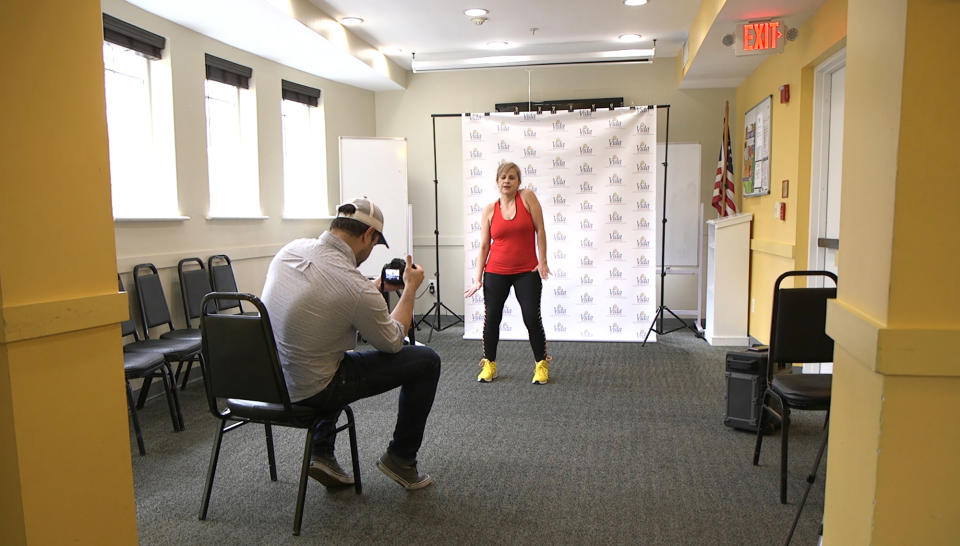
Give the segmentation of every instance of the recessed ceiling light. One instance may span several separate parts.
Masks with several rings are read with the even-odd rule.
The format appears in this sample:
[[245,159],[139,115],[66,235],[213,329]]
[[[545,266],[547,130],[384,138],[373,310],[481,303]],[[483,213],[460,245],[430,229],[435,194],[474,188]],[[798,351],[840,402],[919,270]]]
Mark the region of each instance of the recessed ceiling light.
[[625,42],[636,42],[640,41],[643,37],[639,34],[635,34],[632,33],[628,34],[622,34],[619,36],[619,40]]
[[340,19],[340,23],[346,26],[354,26],[362,24],[364,21],[361,17],[349,16],[348,17],[344,17]]
[[478,17],[487,15],[489,13],[487,9],[479,8],[472,8],[464,10],[464,14],[469,17]]
[[509,47],[509,43],[505,41],[493,41],[486,43],[486,48],[491,49],[505,49]]
[[639,6],[647,4],[647,0],[624,0],[624,4],[627,6]]

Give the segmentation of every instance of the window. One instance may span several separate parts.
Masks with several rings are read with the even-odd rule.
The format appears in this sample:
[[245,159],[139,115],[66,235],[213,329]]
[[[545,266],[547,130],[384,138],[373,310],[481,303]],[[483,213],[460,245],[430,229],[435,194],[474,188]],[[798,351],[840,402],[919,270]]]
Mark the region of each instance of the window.
[[283,217],[288,218],[317,218],[329,215],[327,199],[326,176],[326,148],[323,110],[319,104],[320,90],[282,80],[282,101],[281,105],[283,149]]
[[164,38],[103,13],[104,33],[103,55],[105,70],[105,90],[113,212],[115,219],[152,218],[179,218],[173,133],[172,91],[169,62],[160,59],[166,42]]
[[215,218],[261,218],[255,98],[249,87],[249,79],[252,74],[252,69],[208,54],[206,60],[205,98],[210,205],[209,216]]

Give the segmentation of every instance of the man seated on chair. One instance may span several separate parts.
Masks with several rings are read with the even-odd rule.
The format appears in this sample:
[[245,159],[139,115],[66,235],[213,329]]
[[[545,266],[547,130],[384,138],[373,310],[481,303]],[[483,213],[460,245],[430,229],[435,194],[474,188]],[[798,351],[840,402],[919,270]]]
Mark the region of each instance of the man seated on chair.
[[[400,387],[398,416],[392,440],[376,464],[381,471],[410,491],[430,485],[431,477],[418,471],[416,459],[440,375],[440,357],[426,346],[403,345],[404,337],[412,325],[415,292],[424,279],[423,268],[413,264],[408,254],[403,277],[405,289],[391,314],[380,289],[397,290],[398,286],[380,286],[380,279],[371,282],[356,268],[369,257],[376,244],[388,245],[383,235],[383,213],[373,202],[363,197],[341,205],[328,230],[315,239],[297,239],[284,246],[270,262],[262,297],[270,316],[285,379],[292,403],[314,407],[328,414],[314,432],[310,476],[330,488],[352,485],[355,479],[341,468],[334,455],[335,426],[344,405]],[[376,350],[355,352],[358,331]]]

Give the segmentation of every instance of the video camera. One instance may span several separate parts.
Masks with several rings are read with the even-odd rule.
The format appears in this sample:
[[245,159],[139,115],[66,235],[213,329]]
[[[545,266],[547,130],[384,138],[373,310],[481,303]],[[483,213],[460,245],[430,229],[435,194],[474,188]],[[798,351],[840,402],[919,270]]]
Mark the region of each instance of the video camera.
[[381,273],[381,282],[383,286],[387,283],[395,285],[404,286],[403,276],[406,263],[405,259],[395,258],[383,266]]

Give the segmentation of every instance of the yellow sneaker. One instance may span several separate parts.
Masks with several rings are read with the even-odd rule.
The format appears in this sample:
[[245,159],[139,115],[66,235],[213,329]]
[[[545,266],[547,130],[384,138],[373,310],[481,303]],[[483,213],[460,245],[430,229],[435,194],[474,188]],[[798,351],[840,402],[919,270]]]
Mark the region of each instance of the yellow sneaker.
[[477,378],[477,382],[490,382],[497,377],[497,370],[495,362],[484,358],[480,361],[481,371]]
[[536,363],[535,372],[532,381],[533,384],[546,384],[549,380],[549,375],[548,364],[551,359],[549,356],[547,358]]

